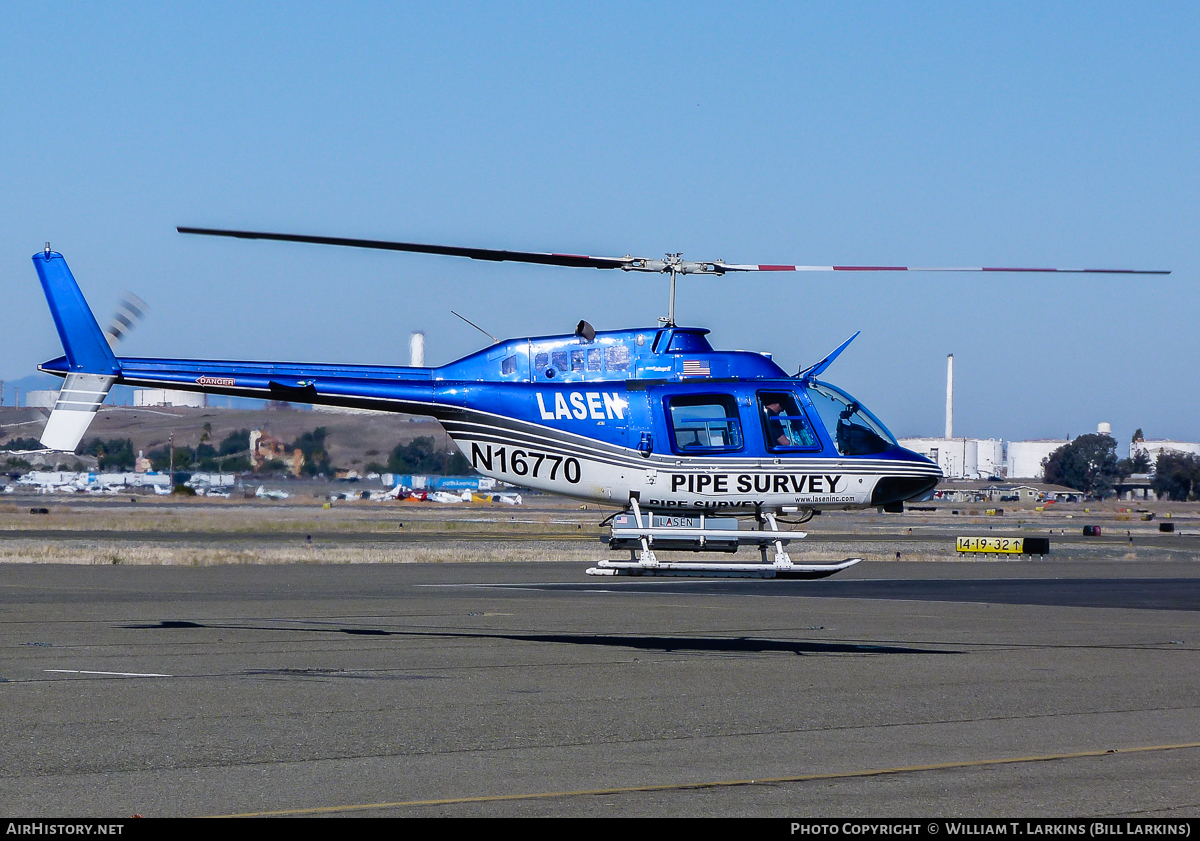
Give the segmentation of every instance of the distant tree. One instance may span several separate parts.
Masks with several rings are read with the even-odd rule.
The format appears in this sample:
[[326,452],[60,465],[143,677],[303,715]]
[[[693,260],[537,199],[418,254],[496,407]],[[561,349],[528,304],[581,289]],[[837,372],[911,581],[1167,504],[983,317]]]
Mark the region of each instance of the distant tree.
[[1160,499],[1165,497],[1177,501],[1200,498],[1200,456],[1188,453],[1161,452],[1157,458],[1155,476],[1152,482],[1152,488]]
[[251,471],[251,463],[248,455],[239,455],[227,458],[220,463],[220,471],[227,473],[243,473]]
[[1116,469],[1116,475],[1122,479],[1130,475],[1148,473],[1151,465],[1148,455],[1145,450],[1137,450],[1133,458],[1122,459],[1117,462]]
[[328,433],[327,427],[318,427],[311,432],[303,434],[293,442],[292,447],[301,451],[305,460],[302,470],[305,475],[316,475],[321,474],[333,477],[334,469],[330,463],[329,455],[325,448],[325,443]]
[[[174,468],[177,472],[184,470],[197,469],[194,465],[197,453],[189,447],[175,447],[174,452]],[[170,452],[166,446],[147,452],[146,457],[150,460],[152,469],[159,472],[168,472],[171,468],[171,461]]]
[[195,451],[189,447],[184,446],[182,447],[176,447],[174,451],[174,467],[176,471],[193,469],[196,456]]
[[449,459],[446,469],[447,474],[457,476],[468,475],[474,473],[469,462],[461,451],[455,450]]
[[1132,437],[1131,443],[1138,443],[1144,441],[1143,431],[1141,428],[1137,428]]
[[248,429],[242,429],[230,433],[221,443],[218,451],[218,455],[224,456],[248,451],[250,446],[249,442],[250,432]]
[[34,438],[16,438],[0,445],[0,449],[15,451],[28,451],[45,449],[39,440]]
[[195,453],[196,453],[195,469],[208,472],[217,472],[221,469],[220,464],[217,458],[217,450],[210,444],[206,443],[202,443],[197,446]]
[[111,439],[104,441],[95,437],[80,450],[76,450],[77,454],[97,456],[99,470],[133,470],[136,458],[131,439]]
[[150,460],[152,470],[159,472],[164,472],[168,470],[170,465],[169,451],[166,447],[162,447],[149,451],[145,456]]
[[406,444],[397,445],[392,452],[387,465],[389,472],[402,474],[421,473],[442,473],[445,466],[445,456],[436,451],[433,437],[421,436]]
[[438,451],[432,437],[421,436],[406,444],[397,445],[392,452],[386,467],[386,472],[405,474],[433,474],[466,475],[474,472],[466,458],[456,449],[451,455]]
[[1043,462],[1045,481],[1052,484],[1057,484],[1076,489],[1100,498],[1111,495],[1118,477],[1118,465],[1115,453],[1116,443],[1112,436],[1101,434],[1085,434],[1052,452]]

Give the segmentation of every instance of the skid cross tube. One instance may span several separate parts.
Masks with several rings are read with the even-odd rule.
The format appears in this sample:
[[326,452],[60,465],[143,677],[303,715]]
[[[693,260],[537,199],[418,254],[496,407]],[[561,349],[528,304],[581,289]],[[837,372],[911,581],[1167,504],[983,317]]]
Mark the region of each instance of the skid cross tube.
[[[847,559],[838,563],[800,565],[793,563],[783,546],[807,536],[804,531],[781,531],[774,513],[763,513],[759,529],[745,531],[729,526],[713,527],[710,516],[703,513],[679,516],[686,525],[656,525],[654,510],[643,511],[637,499],[630,498],[630,510],[622,517],[613,517],[609,542],[613,548],[630,548],[629,561],[602,561],[586,571],[590,575],[622,575],[739,578],[819,578],[834,574],[859,562],[858,558]],[[756,545],[762,556],[762,563],[661,562],[654,551],[656,541],[663,547],[688,551],[736,551],[740,545]]]

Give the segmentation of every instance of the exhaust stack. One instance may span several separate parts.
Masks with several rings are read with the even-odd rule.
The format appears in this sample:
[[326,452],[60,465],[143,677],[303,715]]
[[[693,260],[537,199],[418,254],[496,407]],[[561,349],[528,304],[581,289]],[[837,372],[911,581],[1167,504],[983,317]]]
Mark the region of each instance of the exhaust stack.
[[418,331],[411,334],[410,341],[410,367],[422,368],[425,367],[424,358],[424,344],[425,336],[423,332]]
[[945,422],[945,439],[953,439],[953,354],[949,354],[947,358],[947,374],[946,397]]

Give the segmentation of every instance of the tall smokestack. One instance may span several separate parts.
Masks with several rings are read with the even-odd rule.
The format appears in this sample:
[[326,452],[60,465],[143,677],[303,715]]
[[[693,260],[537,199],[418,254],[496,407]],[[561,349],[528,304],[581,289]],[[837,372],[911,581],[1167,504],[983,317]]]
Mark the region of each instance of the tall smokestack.
[[945,439],[953,439],[953,354],[949,354],[947,358],[947,374],[946,397],[945,424]]
[[424,358],[424,341],[425,337],[422,331],[413,332],[410,338],[410,365],[413,367],[425,367]]

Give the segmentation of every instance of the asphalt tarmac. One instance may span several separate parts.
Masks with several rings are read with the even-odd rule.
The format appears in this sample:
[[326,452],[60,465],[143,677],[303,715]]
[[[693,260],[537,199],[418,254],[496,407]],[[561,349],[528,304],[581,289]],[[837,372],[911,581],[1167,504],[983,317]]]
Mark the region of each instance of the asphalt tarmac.
[[13,816],[392,815],[704,816],[1200,816],[1200,693],[1200,565],[1187,562],[1067,562],[1053,560],[963,563],[865,563],[825,581],[588,579],[579,563],[212,566],[208,567],[0,565],[0,693],[4,719],[0,744],[0,808]]

